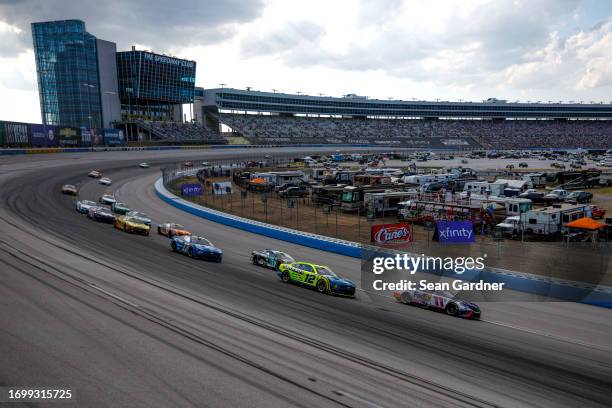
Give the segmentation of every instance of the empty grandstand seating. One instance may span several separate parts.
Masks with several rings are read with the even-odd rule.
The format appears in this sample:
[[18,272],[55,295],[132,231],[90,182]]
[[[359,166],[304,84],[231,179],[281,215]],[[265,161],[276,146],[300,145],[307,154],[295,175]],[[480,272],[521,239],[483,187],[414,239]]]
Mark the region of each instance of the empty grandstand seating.
[[255,143],[270,144],[305,143],[383,143],[388,145],[399,144],[409,139],[436,138],[461,138],[474,140],[483,147],[490,149],[552,148],[604,148],[612,146],[612,121],[578,120],[563,121],[543,120],[430,120],[408,119],[359,119],[279,116],[273,115],[257,115],[223,114],[220,120]]
[[180,123],[168,121],[150,121],[140,120],[136,122],[139,127],[149,132],[160,141],[165,142],[188,143],[215,144],[225,144],[226,140],[217,132],[207,128],[197,123]]

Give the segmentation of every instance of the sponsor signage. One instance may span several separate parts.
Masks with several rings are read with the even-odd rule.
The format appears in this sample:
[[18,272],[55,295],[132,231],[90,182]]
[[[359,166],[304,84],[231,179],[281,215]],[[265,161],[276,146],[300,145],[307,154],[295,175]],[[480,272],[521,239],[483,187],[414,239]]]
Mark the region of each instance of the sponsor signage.
[[413,242],[413,236],[411,226],[410,224],[402,222],[403,223],[373,225],[371,229],[371,242],[377,244],[391,244],[409,242]]
[[202,195],[202,187],[200,184],[194,183],[192,184],[182,184],[181,187],[181,195],[189,197],[190,196],[198,196]]
[[33,124],[35,125],[30,125],[31,145],[37,147],[48,147],[56,145],[55,128],[53,126],[41,125]]
[[214,195],[222,195],[231,194],[232,192],[232,183],[230,182],[214,182],[212,186]]
[[29,141],[28,136],[28,125],[24,124],[14,123],[4,123],[4,136],[6,144],[11,145],[27,145]]
[[124,144],[125,143],[125,139],[124,135],[123,130],[119,129],[104,129],[104,144],[108,145],[108,146]]
[[58,144],[63,147],[66,146],[76,146],[80,144],[80,136],[79,132],[77,128],[67,127],[62,127],[58,129]]
[[471,243],[475,242],[474,235],[474,230],[472,221],[437,221],[436,226],[437,229],[434,235],[434,239],[436,239],[442,243]]
[[193,68],[195,65],[193,61],[189,61],[155,54],[148,53],[144,53],[145,60],[152,61],[157,63],[161,63],[180,66],[184,67]]

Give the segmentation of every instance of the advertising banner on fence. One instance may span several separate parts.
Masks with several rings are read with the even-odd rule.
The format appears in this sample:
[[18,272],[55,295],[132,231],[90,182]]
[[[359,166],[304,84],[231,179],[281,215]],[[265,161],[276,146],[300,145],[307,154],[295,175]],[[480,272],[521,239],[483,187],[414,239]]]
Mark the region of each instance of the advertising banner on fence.
[[213,193],[216,195],[221,195],[232,194],[232,183],[230,182],[214,182],[212,187],[213,189]]
[[436,226],[436,230],[434,233],[433,239],[438,241],[441,243],[471,243],[475,242],[474,235],[474,230],[472,221],[437,221]]
[[411,225],[407,223],[397,223],[393,224],[385,224],[373,225],[371,229],[371,242],[377,244],[393,244],[409,242],[413,242],[413,237]]
[[56,145],[55,130],[53,126],[41,125],[35,124],[30,126],[31,146],[36,147],[51,147]]
[[99,133],[98,129],[91,129],[84,127],[80,127],[81,137],[81,143],[85,146],[92,145],[102,145],[102,138]]
[[196,183],[190,184],[181,184],[181,195],[186,197],[193,196],[198,196],[202,195],[202,187],[201,185]]
[[28,130],[28,125],[21,123],[16,123],[4,122],[4,132],[5,144],[14,146],[17,145],[26,145],[29,143]]
[[80,145],[80,136],[78,128],[66,127],[60,127],[57,132],[58,144],[62,147],[72,147]]
[[124,135],[123,130],[119,129],[104,129],[104,144],[111,146],[116,145],[120,145],[125,143],[125,139]]

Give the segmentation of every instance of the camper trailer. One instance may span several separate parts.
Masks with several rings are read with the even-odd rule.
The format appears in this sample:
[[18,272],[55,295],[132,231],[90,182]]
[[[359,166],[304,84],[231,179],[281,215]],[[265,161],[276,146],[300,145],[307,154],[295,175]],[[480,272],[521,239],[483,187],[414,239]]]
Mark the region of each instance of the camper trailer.
[[375,186],[371,186],[348,186],[344,187],[341,198],[341,207],[343,211],[350,212],[356,211],[364,208],[364,199],[366,193],[377,193],[384,192],[388,190],[388,185],[387,187],[379,185]]
[[268,183],[273,186],[278,186],[290,183],[296,183],[304,182],[308,180],[308,175],[301,171],[286,171],[284,172],[275,172],[255,173],[251,173],[250,176],[251,180],[256,179],[264,179]]
[[365,193],[364,198],[364,204],[365,208],[368,213],[379,214],[379,213],[386,214],[396,213],[399,208],[399,203],[404,201],[418,199],[418,191],[413,189],[414,190],[376,193]]
[[527,234],[543,236],[548,236],[561,233],[563,229],[562,225],[580,218],[591,216],[591,205],[556,204],[552,206],[536,209],[521,214],[521,224],[524,228]]

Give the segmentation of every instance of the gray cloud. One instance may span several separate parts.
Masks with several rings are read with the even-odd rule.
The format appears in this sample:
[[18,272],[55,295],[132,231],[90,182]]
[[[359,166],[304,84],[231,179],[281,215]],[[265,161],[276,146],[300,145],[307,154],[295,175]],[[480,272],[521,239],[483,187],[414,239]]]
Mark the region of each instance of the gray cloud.
[[308,52],[312,46],[317,46],[318,42],[324,33],[324,28],[317,24],[303,21],[299,22],[286,24],[280,29],[261,34],[254,33],[246,37],[241,44],[241,52],[243,56],[247,58],[266,55],[275,55],[290,52],[286,59],[288,61],[292,61],[291,55],[294,57],[301,52]]
[[102,0],[0,0],[0,20],[20,28],[22,32],[17,39],[18,47],[2,49],[4,53],[32,47],[30,22],[66,19],[80,19],[85,21],[89,32],[100,38],[116,42],[120,51],[135,43],[150,45],[157,51],[165,52],[179,49],[191,45],[202,45],[220,42],[235,34],[235,25],[257,19],[264,7],[263,0],[169,0]]

